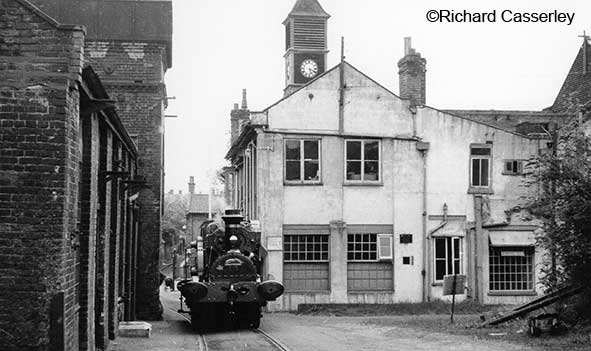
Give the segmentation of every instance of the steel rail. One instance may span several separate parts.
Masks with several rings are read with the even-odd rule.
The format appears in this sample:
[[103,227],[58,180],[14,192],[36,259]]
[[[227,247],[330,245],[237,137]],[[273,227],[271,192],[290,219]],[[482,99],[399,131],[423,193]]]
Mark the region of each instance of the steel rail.
[[[199,351],[209,351],[209,348],[206,340],[204,336],[201,332],[199,332],[198,337],[198,345]],[[172,311],[191,324],[191,319],[175,310],[169,307],[167,307],[168,309]]]
[[[263,337],[270,343],[275,347],[276,347],[278,351],[291,351],[290,349],[278,340],[266,332],[260,329],[250,329],[253,333],[261,335]],[[209,351],[209,347],[206,340],[205,336],[201,333],[199,333],[198,343],[199,351]],[[188,322],[191,323],[191,319],[175,310],[169,307],[167,308],[175,313]]]
[[278,340],[266,332],[260,329],[253,329],[252,331],[263,336],[274,346],[279,350],[282,351],[291,351],[291,350]]

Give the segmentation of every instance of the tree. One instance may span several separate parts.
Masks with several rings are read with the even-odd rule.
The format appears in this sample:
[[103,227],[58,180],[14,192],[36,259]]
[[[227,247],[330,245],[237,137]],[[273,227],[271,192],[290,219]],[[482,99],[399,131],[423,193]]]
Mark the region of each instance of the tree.
[[589,125],[575,119],[563,125],[554,132],[553,139],[552,152],[540,156],[536,162],[537,170],[534,177],[542,189],[539,197],[531,203],[530,210],[544,222],[544,235],[539,238],[539,242],[548,254],[546,258],[544,283],[551,289],[565,285],[583,286],[587,288],[580,301],[587,301],[586,306],[578,306],[579,312],[583,312],[585,318],[589,318],[591,307],[588,296],[591,283],[591,140],[589,136]]
[[167,193],[164,197],[164,212],[161,221],[161,232],[164,249],[164,255],[163,259],[168,259],[170,256],[170,249],[178,245],[179,243],[180,236],[183,232],[183,227],[186,226],[186,216],[188,212],[189,199],[188,195]]

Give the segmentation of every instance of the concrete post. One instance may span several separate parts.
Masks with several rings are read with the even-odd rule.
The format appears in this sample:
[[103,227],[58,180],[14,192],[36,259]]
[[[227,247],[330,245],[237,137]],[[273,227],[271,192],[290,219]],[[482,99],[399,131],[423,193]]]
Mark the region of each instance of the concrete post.
[[347,303],[347,237],[346,222],[339,220],[332,220],[330,223],[330,285],[331,288],[330,299],[331,303]]

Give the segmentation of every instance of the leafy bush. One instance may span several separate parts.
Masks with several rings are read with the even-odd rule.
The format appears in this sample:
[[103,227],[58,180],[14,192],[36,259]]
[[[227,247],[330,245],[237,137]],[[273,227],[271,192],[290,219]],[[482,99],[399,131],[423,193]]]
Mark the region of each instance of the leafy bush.
[[590,320],[591,305],[589,298],[589,288],[591,284],[591,140],[590,136],[591,129],[588,124],[574,120],[563,125],[554,132],[552,151],[540,156],[536,162],[535,182],[541,187],[540,195],[530,206],[530,211],[544,221],[544,233],[538,241],[547,252],[544,282],[551,289],[566,285],[582,286],[587,288],[579,298],[579,303],[576,310],[581,318]]

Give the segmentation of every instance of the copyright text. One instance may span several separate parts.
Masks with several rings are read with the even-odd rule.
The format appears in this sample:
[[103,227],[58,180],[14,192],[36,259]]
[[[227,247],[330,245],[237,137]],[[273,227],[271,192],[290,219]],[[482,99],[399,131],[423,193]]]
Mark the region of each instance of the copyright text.
[[507,9],[503,10],[494,10],[487,12],[475,12],[464,10],[453,10],[440,9],[436,10],[429,10],[426,14],[426,18],[428,22],[449,23],[494,23],[498,22],[513,23],[563,23],[567,25],[571,25],[575,17],[575,13],[563,12],[556,10],[545,12],[525,12],[515,11]]

